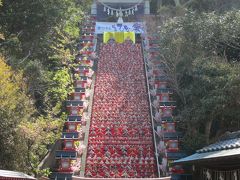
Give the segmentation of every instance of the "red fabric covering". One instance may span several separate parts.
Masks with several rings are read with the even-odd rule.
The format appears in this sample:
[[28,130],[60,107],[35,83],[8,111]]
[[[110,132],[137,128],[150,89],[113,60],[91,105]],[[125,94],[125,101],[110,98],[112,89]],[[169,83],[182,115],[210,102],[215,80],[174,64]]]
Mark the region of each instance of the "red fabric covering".
[[95,89],[89,140],[88,152],[85,173],[85,177],[120,178],[139,178],[156,177],[157,171],[155,162],[152,135],[152,130],[150,120],[147,91],[145,81],[143,59],[140,44],[135,45],[128,43],[122,44],[107,44],[101,46]]

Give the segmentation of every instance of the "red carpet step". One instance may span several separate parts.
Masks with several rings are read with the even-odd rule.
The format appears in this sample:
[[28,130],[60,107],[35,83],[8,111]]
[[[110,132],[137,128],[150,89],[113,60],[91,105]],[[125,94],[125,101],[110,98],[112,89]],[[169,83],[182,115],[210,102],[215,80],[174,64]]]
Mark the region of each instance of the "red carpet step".
[[140,44],[132,44],[127,42],[122,44],[102,44],[100,48],[100,55],[96,81],[89,138],[87,159],[85,173],[85,177],[94,178],[152,178],[157,177],[156,163],[154,157],[154,151],[153,142],[147,91],[144,72],[143,57]]

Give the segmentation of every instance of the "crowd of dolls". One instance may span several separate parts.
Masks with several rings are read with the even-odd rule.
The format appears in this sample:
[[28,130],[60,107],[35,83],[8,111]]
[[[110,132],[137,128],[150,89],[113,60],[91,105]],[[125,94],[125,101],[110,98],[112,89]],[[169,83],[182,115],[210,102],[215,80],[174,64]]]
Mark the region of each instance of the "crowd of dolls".
[[[88,102],[92,91],[92,77],[94,72],[92,69],[94,62],[96,58],[94,55],[94,32],[92,31],[88,32],[88,30],[81,29],[82,35],[80,38],[82,40],[77,44],[78,53],[75,58],[75,61],[70,65],[73,69],[74,88],[66,102],[66,108],[68,112],[68,116],[65,122],[61,139],[61,145],[62,146],[58,145],[54,154],[56,159],[56,169],[50,169],[54,172],[51,175],[51,179],[71,179],[72,174],[78,175],[82,164],[81,157],[86,147],[83,143],[84,137],[84,127],[87,122],[85,119],[91,111],[87,111]],[[88,26],[94,27],[95,21],[95,17],[87,16],[89,17],[85,17],[84,24]],[[87,110],[82,114],[83,109]]]
[[[145,54],[147,74],[149,86],[149,92],[151,96],[151,104],[153,115],[154,124],[156,136],[156,148],[158,156],[158,159],[160,174],[164,176],[168,176],[174,173],[180,174],[184,172],[182,167],[174,165],[172,162],[175,160],[179,159],[181,154],[179,148],[179,140],[178,133],[176,130],[176,123],[173,118],[173,112],[176,106],[171,102],[175,102],[172,98],[173,91],[170,85],[172,80],[171,76],[168,72],[167,64],[162,61],[159,53],[158,36],[154,35],[155,36],[146,36],[144,39],[144,47],[146,54]],[[170,153],[171,155],[175,154],[174,156],[170,157]],[[167,136],[168,133],[171,136]]]
[[90,129],[89,134],[87,160],[85,172],[85,177],[106,178],[110,177],[127,178],[131,178],[135,177],[144,178],[156,177],[157,172],[154,156],[154,150],[152,138],[152,129],[149,112],[148,96],[145,82],[143,58],[140,44],[134,44],[129,41],[119,44],[112,42],[105,44],[101,44],[96,81]]

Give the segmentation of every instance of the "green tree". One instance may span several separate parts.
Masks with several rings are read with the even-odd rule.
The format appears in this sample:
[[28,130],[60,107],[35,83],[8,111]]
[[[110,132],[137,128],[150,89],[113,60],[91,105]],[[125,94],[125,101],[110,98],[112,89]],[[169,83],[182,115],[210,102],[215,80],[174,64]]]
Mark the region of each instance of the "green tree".
[[[24,98],[20,104],[20,99],[10,101],[9,97],[3,94],[7,91],[13,94],[16,92],[4,88],[0,94],[0,100],[4,99],[6,105],[1,108],[1,113],[9,112],[0,117],[4,119],[1,129],[1,145],[5,145],[1,150],[0,168],[23,171],[36,174],[40,173],[37,166],[46,154],[48,146],[57,139],[62,128],[65,110],[63,106],[68,94],[71,90],[72,84],[71,70],[74,58],[77,53],[76,46],[79,40],[79,25],[89,8],[91,1],[59,0],[21,0],[17,1],[11,0],[2,2],[0,9],[0,50],[5,57],[6,65],[11,67],[13,75],[21,73],[21,83],[25,86],[20,88],[21,94],[17,94],[18,98]],[[14,87],[18,89],[18,85],[13,84],[17,87]],[[7,142],[3,142],[5,138]],[[31,103],[27,104],[28,100]]]
[[19,126],[18,130],[22,137],[22,141],[21,145],[24,147],[26,167],[28,168],[28,172],[33,172],[36,177],[40,174],[44,172],[46,170],[40,171],[38,168],[39,163],[44,157],[48,151],[47,146],[54,143],[56,139],[60,138],[61,129],[58,128],[63,126],[63,120],[62,122],[57,119],[53,119],[50,117],[39,117],[36,119],[32,119],[32,121],[22,121]]
[[28,121],[32,113],[34,113],[34,109],[32,107],[32,103],[28,96],[26,96],[24,91],[25,87],[23,82],[21,73],[13,72],[9,66],[5,63],[3,58],[1,55],[0,60],[0,94],[0,118],[1,122],[0,127],[0,155],[1,153],[0,160],[0,169],[8,169],[12,170],[17,169],[24,170],[25,165],[24,154],[24,149],[21,145],[21,137],[18,132],[18,128],[19,124],[23,121]]
[[[239,75],[240,68],[239,59],[240,50],[238,40],[240,36],[239,24],[240,11],[230,11],[221,15],[213,13],[194,13],[190,12],[183,16],[168,20],[160,29],[160,59],[167,67],[167,73],[171,80],[172,87],[176,90],[178,103],[177,113],[177,117],[180,121],[179,126],[182,131],[186,132],[184,140],[185,147],[190,147],[191,143],[193,148],[189,148],[191,152],[209,142],[216,140],[223,132],[230,131],[239,130],[239,114],[236,108],[240,108],[239,93],[240,86]],[[191,139],[191,137],[197,137],[194,142]]]

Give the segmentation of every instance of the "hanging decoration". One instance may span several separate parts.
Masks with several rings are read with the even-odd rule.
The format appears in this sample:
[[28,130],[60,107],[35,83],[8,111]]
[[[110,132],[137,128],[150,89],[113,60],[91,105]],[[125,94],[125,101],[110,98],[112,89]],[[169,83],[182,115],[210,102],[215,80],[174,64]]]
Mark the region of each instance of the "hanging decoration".
[[211,174],[209,170],[208,170],[205,172],[207,180],[212,180]]
[[125,17],[127,17],[128,16],[128,12],[126,10],[125,12]]
[[136,12],[138,10],[138,6],[136,4],[135,9]]
[[[138,12],[138,7],[143,1],[144,0],[139,0],[139,2],[132,6],[128,8],[122,9],[121,8],[117,9],[110,6],[102,2],[100,1],[102,0],[98,0],[98,2],[102,4],[104,8],[103,10],[105,13],[106,11],[108,15],[113,15],[111,16],[115,15],[116,17],[120,17],[121,12],[120,14],[121,11],[122,13],[125,17],[128,17],[130,15],[134,15],[137,10]],[[124,11],[124,15],[123,13]]]
[[131,9],[129,9],[128,12],[129,15],[131,15]]
[[194,173],[195,169],[195,165],[192,165],[192,170]]
[[221,172],[219,179],[220,180],[224,180],[223,174]]
[[203,169],[203,175],[206,180],[223,180],[227,179],[238,180],[240,179],[240,169],[233,170],[227,171],[220,171],[207,169]]
[[233,176],[234,176],[234,180],[237,180],[238,176],[237,178],[237,171],[234,171]]

